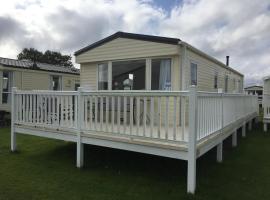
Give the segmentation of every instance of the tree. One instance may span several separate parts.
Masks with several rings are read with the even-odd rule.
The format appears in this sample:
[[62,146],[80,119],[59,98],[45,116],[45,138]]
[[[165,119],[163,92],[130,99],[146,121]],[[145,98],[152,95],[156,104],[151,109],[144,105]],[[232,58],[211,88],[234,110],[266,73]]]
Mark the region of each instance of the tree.
[[30,60],[34,62],[37,61],[41,62],[43,55],[43,53],[33,48],[24,48],[21,53],[18,54],[17,57],[19,60],[24,60],[22,59],[29,60]]
[[20,60],[26,59],[34,62],[38,62],[50,64],[63,66],[68,67],[73,67],[73,64],[71,60],[73,58],[69,55],[63,55],[59,52],[52,51],[48,50],[43,53],[33,48],[24,48],[21,53],[18,54],[17,57]]

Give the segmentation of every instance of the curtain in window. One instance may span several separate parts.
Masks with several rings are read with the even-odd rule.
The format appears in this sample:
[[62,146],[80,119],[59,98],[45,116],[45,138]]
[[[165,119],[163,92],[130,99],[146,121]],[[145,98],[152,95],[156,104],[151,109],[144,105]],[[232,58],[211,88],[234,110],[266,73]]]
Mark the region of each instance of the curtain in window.
[[98,89],[101,90],[107,90],[108,88],[108,64],[99,64],[98,67]]
[[159,86],[159,90],[171,90],[171,63],[169,59],[165,59],[167,60],[161,60],[160,65],[160,69]]

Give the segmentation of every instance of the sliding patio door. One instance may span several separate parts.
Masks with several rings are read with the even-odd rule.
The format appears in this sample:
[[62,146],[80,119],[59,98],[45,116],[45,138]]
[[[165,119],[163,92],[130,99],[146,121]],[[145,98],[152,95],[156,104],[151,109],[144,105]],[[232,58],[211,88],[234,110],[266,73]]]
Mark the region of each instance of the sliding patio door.
[[131,60],[129,61],[122,61],[112,62],[112,90],[145,90],[146,88],[145,84],[146,66],[146,60]]
[[151,66],[152,64],[151,73],[151,90],[171,90],[171,59],[152,59],[152,61]]

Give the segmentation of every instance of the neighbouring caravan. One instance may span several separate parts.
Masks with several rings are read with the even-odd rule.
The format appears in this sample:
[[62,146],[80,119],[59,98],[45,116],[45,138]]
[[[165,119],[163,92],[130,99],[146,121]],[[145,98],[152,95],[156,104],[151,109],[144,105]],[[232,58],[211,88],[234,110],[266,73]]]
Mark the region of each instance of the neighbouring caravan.
[[263,91],[263,86],[259,85],[251,85],[249,86],[244,88],[246,94],[255,95],[259,96],[258,97],[258,102],[260,107],[262,107]]
[[71,68],[65,67],[42,63],[34,63],[30,61],[16,60],[15,59],[3,58],[0,57],[0,94],[0,111],[10,112],[11,92],[12,87],[16,87],[21,90],[75,90],[80,85],[80,81],[79,70],[75,68]]

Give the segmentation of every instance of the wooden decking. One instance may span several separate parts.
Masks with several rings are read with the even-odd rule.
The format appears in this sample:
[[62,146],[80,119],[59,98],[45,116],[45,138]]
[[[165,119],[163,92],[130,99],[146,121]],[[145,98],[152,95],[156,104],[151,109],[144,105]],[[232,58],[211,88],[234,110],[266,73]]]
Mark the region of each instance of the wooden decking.
[[[186,160],[187,156],[186,154],[188,150],[188,127],[185,128],[185,140],[174,141],[172,137],[170,141],[170,139],[166,139],[164,130],[161,131],[162,134],[158,138],[158,128],[155,126],[152,137],[150,137],[150,132],[148,128],[143,135],[143,131],[144,127],[140,125],[141,134],[132,134],[128,131],[124,133],[124,127],[122,124],[118,127],[120,128],[120,132],[115,133],[98,130],[82,130],[81,132],[82,142],[86,144],[92,144],[106,147],[110,147],[120,149],[127,149],[125,148],[121,148],[121,144],[131,145],[132,144],[141,148],[142,146],[152,148],[158,148],[167,150],[167,154],[162,155],[168,157]],[[77,131],[74,129],[61,129],[50,127],[46,127],[38,125],[31,125],[15,124],[15,131],[19,133],[27,134],[56,139],[74,142],[78,141],[77,140]],[[198,157],[202,155],[222,141],[233,134],[238,129],[242,127],[247,123],[250,124],[252,119],[256,118],[256,114],[252,114],[244,119],[239,120],[221,130],[215,132],[202,139],[197,142],[197,155]],[[155,155],[160,155],[160,154],[142,151],[135,148],[133,151],[145,153],[149,153]],[[178,127],[177,130],[179,134],[178,138],[182,137],[182,127]],[[116,147],[105,143],[104,143],[104,141],[117,143]],[[170,152],[170,151],[179,153],[176,155]],[[172,128],[170,128],[169,133],[173,132]],[[97,127],[101,127],[99,123]],[[102,128],[104,131],[105,127]]]
[[189,92],[172,92],[132,91],[97,92],[85,91],[81,89],[77,92],[25,91],[17,91],[13,88],[12,97],[12,111],[11,144],[12,151],[16,150],[16,133],[27,134],[73,142],[77,142],[77,167],[83,167],[83,144],[88,144],[149,154],[184,160],[188,160],[188,192],[194,193],[196,184],[196,159],[217,145],[217,161],[222,162],[222,148],[223,140],[232,135],[232,145],[237,146],[237,129],[242,128],[242,135],[245,136],[246,124],[251,128],[253,119],[258,116],[258,104],[257,97],[248,95],[197,92],[195,87],[192,87]]

